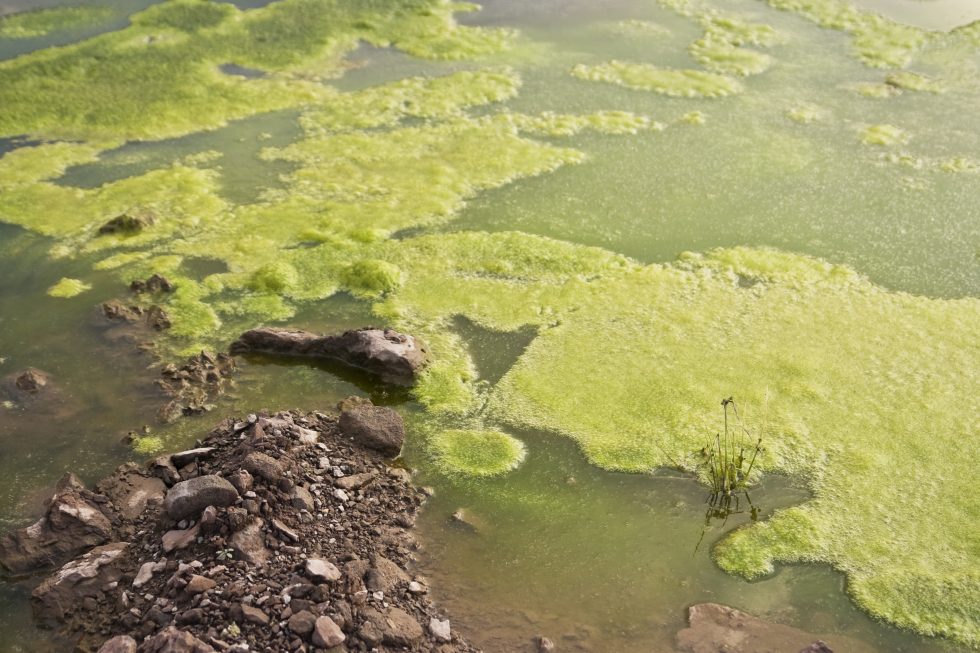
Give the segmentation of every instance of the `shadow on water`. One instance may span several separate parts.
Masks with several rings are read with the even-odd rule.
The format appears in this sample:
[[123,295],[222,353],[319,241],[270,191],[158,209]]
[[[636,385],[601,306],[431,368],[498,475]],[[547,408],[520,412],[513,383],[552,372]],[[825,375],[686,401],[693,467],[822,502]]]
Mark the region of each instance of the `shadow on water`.
[[365,394],[375,405],[400,405],[410,400],[410,390],[407,388],[381,383],[365,371],[335,361],[297,357],[272,356],[263,354],[248,354],[239,358],[250,368],[249,374],[262,375],[276,368],[287,370],[291,368],[299,368],[320,372],[333,383],[337,380],[344,382],[357,390],[357,394]]
[[534,327],[526,327],[517,331],[507,332],[500,332],[487,329],[463,316],[456,316],[453,321],[453,328],[464,341],[481,380],[490,384],[496,384],[517,361],[538,334]]
[[0,156],[22,147],[29,147],[37,145],[42,141],[32,140],[25,136],[0,138]]

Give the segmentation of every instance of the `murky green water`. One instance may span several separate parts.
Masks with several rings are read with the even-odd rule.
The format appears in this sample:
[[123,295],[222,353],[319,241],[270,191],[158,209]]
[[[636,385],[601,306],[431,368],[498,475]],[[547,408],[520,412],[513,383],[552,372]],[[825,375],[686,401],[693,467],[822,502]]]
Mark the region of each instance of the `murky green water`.
[[[976,211],[980,175],[974,171],[946,172],[941,166],[955,156],[977,167],[980,129],[974,107],[979,59],[975,48],[931,49],[912,68],[949,84],[944,95],[907,91],[884,98],[856,92],[858,84],[881,85],[886,73],[863,65],[851,52],[851,37],[754,0],[717,3],[718,9],[773,26],[782,41],[766,49],[775,63],[764,73],[743,78],[744,92],[720,98],[680,98],[576,79],[568,70],[615,59],[691,68],[688,46],[704,31],[696,22],[650,0],[513,2],[487,1],[482,12],[461,17],[464,24],[520,28],[518,46],[488,63],[509,65],[521,76],[521,91],[504,105],[508,112],[585,114],[612,109],[633,111],[668,125],[666,130],[619,135],[591,132],[534,138],[585,153],[584,162],[479,190],[451,219],[403,229],[394,238],[473,231],[518,232],[607,249],[645,263],[672,262],[680,252],[741,245],[769,246],[849,265],[886,289],[939,298],[974,298],[980,295],[980,223]],[[793,565],[752,584],[719,570],[710,549],[726,533],[749,521],[746,513],[705,528],[704,489],[682,474],[622,475],[590,465],[571,442],[545,433],[514,431],[529,451],[518,470],[491,480],[463,480],[440,473],[419,437],[409,442],[405,458],[437,492],[419,522],[426,549],[420,565],[436,586],[436,597],[473,641],[491,651],[529,650],[533,635],[548,635],[565,651],[668,651],[691,603],[715,600],[840,641],[839,650],[901,651],[957,650],[953,645],[895,629],[868,617],[848,599],[843,577],[825,566]],[[122,439],[126,432],[150,423],[171,448],[191,444],[217,419],[205,416],[164,428],[155,426],[152,359],[110,338],[98,318],[97,303],[126,293],[116,274],[94,271],[95,252],[67,260],[48,257],[54,240],[0,222],[0,377],[29,365],[49,371],[57,382],[56,401],[38,411],[16,406],[0,413],[0,529],[24,524],[36,513],[48,487],[67,469],[93,481],[132,456]],[[251,116],[211,132],[116,147],[54,181],[61,186],[94,189],[212,149],[221,153],[219,194],[230,203],[251,205],[267,191],[290,191],[287,175],[301,163],[259,157],[264,148],[287,146],[302,136],[298,109]],[[244,360],[236,388],[217,411],[325,407],[352,393],[367,394],[424,422],[425,408],[340,369]],[[472,62],[427,61],[388,48],[361,45],[335,87],[353,92],[417,75],[442,75],[480,67]],[[534,338],[534,327],[503,335],[460,318],[450,324],[469,352],[483,387],[494,388]],[[369,302],[344,293],[301,305],[289,324],[326,332],[378,322]],[[41,651],[49,637],[31,627],[25,598],[31,583],[0,585],[0,650]],[[858,4],[923,27],[947,29],[980,17],[973,3],[863,0]],[[107,22],[32,39],[0,39],[0,59],[9,59],[44,46],[69,43],[124,26],[127,15],[151,3],[119,0]],[[769,475],[751,495],[762,516],[809,498],[801,482]],[[875,147],[860,142],[867,126],[896,124],[911,137],[903,147]],[[195,280],[226,269],[214,251],[200,249],[182,270]],[[49,298],[45,291],[63,277],[83,279],[93,288],[74,299]],[[255,317],[225,318],[223,335],[254,325]],[[449,519],[461,507],[473,518],[476,533]],[[0,14],[42,5],[0,1]],[[583,372],[580,387],[608,382]],[[472,115],[494,114],[498,105],[473,107]],[[23,141],[0,141],[0,152],[22,147]],[[702,112],[703,125],[684,120],[692,110]],[[977,349],[965,349],[961,355],[977,362]]]

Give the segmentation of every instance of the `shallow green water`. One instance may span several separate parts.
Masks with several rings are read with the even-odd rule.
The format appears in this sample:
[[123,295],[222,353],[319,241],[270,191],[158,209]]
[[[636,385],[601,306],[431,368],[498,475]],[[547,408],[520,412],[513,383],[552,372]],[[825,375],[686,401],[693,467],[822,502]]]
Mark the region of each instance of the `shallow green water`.
[[[578,150],[585,160],[545,172],[518,160],[527,173],[477,183],[464,174],[452,184],[438,173],[407,178],[402,214],[392,210],[395,245],[352,254],[406,261],[418,235],[515,231],[608,250],[643,263],[672,263],[681,252],[732,246],[768,246],[846,264],[886,289],[939,298],[976,298],[980,291],[980,222],[974,212],[980,186],[980,132],[975,114],[977,51],[964,45],[928,49],[910,68],[944,82],[944,95],[913,91],[872,98],[855,90],[862,83],[881,90],[887,72],[864,65],[851,51],[852,38],[754,0],[717,4],[720,10],[772,26],[781,39],[763,50],[773,58],[769,70],[739,79],[744,91],[724,98],[681,98],[575,78],[568,71],[617,59],[688,69],[695,65],[687,49],[704,31],[697,22],[648,0],[604,3],[557,1],[540,3],[488,2],[482,12],[459,17],[467,25],[521,29],[513,50],[479,62],[420,59],[390,48],[362,45],[348,56],[347,70],[332,85],[353,93],[413,76],[440,75],[506,64],[521,81],[519,92],[503,104],[476,102],[462,122],[499,113],[630,111],[663,123],[667,129],[621,135],[586,130],[572,135],[532,133],[533,141]],[[492,650],[522,650],[537,633],[557,639],[562,650],[668,650],[689,604],[712,599],[847,642],[841,650],[926,651],[957,648],[874,622],[849,600],[842,576],[824,566],[788,566],[765,580],[749,583],[719,570],[709,554],[722,535],[747,521],[744,514],[704,531],[703,488],[681,473],[622,475],[591,466],[568,439],[510,428],[527,446],[527,459],[516,471],[486,481],[443,475],[424,442],[430,411],[340,369],[244,360],[235,392],[220,403],[219,413],[267,408],[323,408],[354,392],[401,407],[415,427],[405,457],[437,491],[422,519],[423,571],[437,581],[436,596],[475,642]],[[106,254],[95,250],[70,259],[48,257],[54,240],[0,223],[0,377],[29,365],[52,372],[61,393],[57,404],[39,414],[17,407],[0,414],[0,527],[20,525],[36,512],[46,489],[68,468],[93,481],[131,456],[121,437],[154,419],[151,360],[108,340],[96,317],[97,302],[126,293],[119,274],[91,269]],[[289,174],[308,165],[314,184],[334,184],[303,156],[287,160],[260,156],[264,148],[282,148],[304,137],[298,108],[246,117],[211,132],[117,146],[53,181],[59,187],[91,190],[215,150],[223,156],[200,166],[218,170],[213,196],[246,208],[266,197],[299,192]],[[436,278],[429,295],[409,286],[401,296],[418,299],[420,324],[438,338],[458,337],[475,369],[477,391],[490,394],[523,354],[541,320],[499,319],[488,291],[486,308],[449,299],[452,280]],[[378,322],[368,301],[345,294],[299,303],[290,324],[327,332]],[[231,269],[250,271],[248,258],[206,238],[208,229],[184,224],[189,240],[180,274],[196,281]],[[0,583],[0,650],[39,650],[24,604],[25,587]],[[69,43],[127,24],[124,17],[147,3],[124,2],[110,22],[36,39],[0,40],[0,58],[10,58],[49,44]],[[905,1],[889,5],[889,17],[944,29],[966,21],[968,6],[932,3],[927,14]],[[805,483],[769,475],[751,495],[763,514],[808,500]],[[171,448],[191,444],[215,419],[206,416],[155,430]],[[432,220],[411,185],[431,184],[436,196],[457,191],[465,202]],[[269,316],[247,312],[223,315],[221,331],[193,335],[212,345]],[[874,146],[861,143],[869,125],[897,125],[911,137],[905,145]],[[64,277],[82,279],[93,288],[70,300],[48,297],[46,290]],[[389,169],[356,190],[369,197],[393,192],[384,182],[400,173]],[[486,131],[488,158],[510,156],[515,145]],[[481,525],[476,535],[448,520],[461,507]],[[957,354],[976,374],[979,344],[968,342]],[[423,318],[439,321],[443,280],[449,314],[468,314],[435,327]],[[586,372],[572,381],[577,389],[614,382]],[[409,115],[399,124],[425,127],[442,119]],[[512,313],[523,315],[532,299],[515,292]],[[462,417],[498,426],[480,407]],[[466,148],[457,164],[478,178]],[[942,169],[953,157],[963,157],[965,172]],[[30,211],[0,218],[32,225]],[[508,331],[523,323],[517,335],[482,329],[476,322]],[[958,530],[977,539],[967,516]],[[382,134],[396,125],[380,124],[365,133]],[[684,119],[693,111],[702,113],[703,125]],[[228,239],[242,236],[224,223]],[[153,252],[171,253],[162,241]],[[873,0],[861,5],[885,11]]]

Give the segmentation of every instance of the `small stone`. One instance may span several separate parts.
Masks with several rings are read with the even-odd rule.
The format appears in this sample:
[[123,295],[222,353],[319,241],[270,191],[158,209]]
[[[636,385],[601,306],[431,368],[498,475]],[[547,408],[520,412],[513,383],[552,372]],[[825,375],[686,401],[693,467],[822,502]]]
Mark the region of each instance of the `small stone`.
[[184,530],[173,530],[169,531],[162,536],[162,547],[165,553],[183,549],[195,542],[200,532],[200,523],[191,528]]
[[438,642],[447,642],[451,641],[451,635],[450,620],[440,620],[432,616],[429,623],[429,631]]
[[254,480],[251,474],[247,470],[241,469],[234,472],[228,476],[228,480],[236,489],[240,495],[245,496],[253,487]]
[[345,503],[349,501],[349,495],[343,490],[338,488],[334,490],[334,496],[339,500]]
[[187,632],[179,630],[172,626],[168,626],[153,637],[145,640],[139,649],[143,653],[214,653],[215,649]]
[[250,564],[259,566],[263,565],[268,561],[270,554],[264,543],[264,536],[262,532],[262,519],[254,518],[229,538],[229,545],[234,551],[235,559],[242,560]]
[[266,454],[259,452],[254,452],[247,455],[243,462],[243,467],[250,473],[261,477],[270,482],[277,482],[282,475],[283,471],[281,464],[277,460]]
[[267,626],[270,622],[270,617],[262,610],[256,607],[242,604],[241,608],[244,619],[249,622],[263,626]]
[[317,617],[307,610],[302,610],[289,617],[287,624],[290,631],[296,634],[304,637],[313,632],[317,621]]
[[179,615],[176,620],[176,624],[179,626],[200,624],[204,618],[204,611],[200,608],[194,608],[185,611]]
[[311,513],[315,508],[313,496],[307,489],[301,486],[297,485],[292,490],[290,494],[290,502],[293,507],[302,510],[306,510]]
[[132,584],[135,589],[143,586],[152,579],[155,569],[156,563],[151,561],[142,564]]
[[426,587],[420,583],[416,581],[411,581],[408,586],[408,591],[413,594],[424,594],[428,591]]
[[271,522],[273,526],[278,532],[295,542],[299,542],[300,538],[298,534],[279,520],[274,518]]
[[327,616],[317,618],[313,632],[312,641],[315,646],[328,649],[337,646],[345,641],[346,637],[336,623]]
[[190,579],[185,589],[190,594],[201,594],[216,587],[217,583],[213,580],[204,576],[194,574]]
[[202,457],[206,457],[215,451],[215,447],[202,447],[172,454],[171,458],[174,464],[178,469]]
[[556,649],[555,645],[552,640],[548,638],[543,636],[538,636],[538,653],[553,653]]
[[305,570],[308,577],[315,582],[334,582],[340,580],[342,575],[339,569],[332,563],[322,559],[316,558],[308,558],[305,564]]
[[359,489],[371,482],[377,475],[372,472],[365,472],[367,473],[356,474],[335,480],[336,487],[346,491],[350,491]]

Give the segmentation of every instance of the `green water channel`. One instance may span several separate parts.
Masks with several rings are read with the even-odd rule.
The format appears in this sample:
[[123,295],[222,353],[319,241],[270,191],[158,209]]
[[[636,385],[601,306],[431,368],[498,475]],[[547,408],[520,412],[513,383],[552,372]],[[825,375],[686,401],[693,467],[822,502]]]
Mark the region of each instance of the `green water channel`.
[[[406,193],[386,223],[392,245],[371,250],[370,257],[395,261],[430,287],[389,291],[388,300],[419,308],[412,318],[441,348],[452,342],[465,353],[476,403],[445,418],[431,392],[416,400],[334,367],[243,360],[234,390],[218,404],[219,415],[263,408],[322,409],[353,393],[400,408],[411,426],[404,459],[435,492],[420,520],[421,568],[457,628],[488,651],[531,650],[531,637],[546,634],[567,651],[667,651],[693,602],[716,601],[819,634],[848,651],[962,651],[980,623],[976,605],[962,605],[959,643],[900,630],[868,615],[848,594],[845,575],[866,569],[837,550],[811,556],[819,564],[792,564],[752,583],[719,569],[711,553],[725,535],[752,523],[747,513],[705,523],[704,488],[689,473],[660,469],[636,475],[608,471],[590,463],[571,439],[589,428],[556,420],[550,429],[531,428],[523,417],[480,407],[485,398],[523,392],[540,400],[533,360],[564,370],[528,347],[556,325],[527,317],[529,295],[479,297],[482,286],[454,288],[466,274],[430,271],[402,249],[431,236],[434,257],[463,258],[451,236],[475,232],[570,243],[569,260],[586,260],[580,246],[593,246],[640,264],[673,264],[681,252],[740,246],[769,247],[849,266],[877,287],[859,286],[840,306],[876,306],[880,293],[907,293],[924,299],[912,311],[934,335],[933,309],[950,299],[949,339],[936,335],[934,354],[958,363],[961,376],[933,382],[959,385],[975,399],[959,404],[962,450],[937,455],[975,454],[979,345],[966,318],[980,292],[980,123],[973,109],[980,94],[977,47],[952,38],[921,53],[909,69],[943,85],[940,93],[882,83],[891,71],[867,66],[855,55],[854,36],[755,0],[684,5],[649,0],[486,2],[482,11],[457,17],[465,26],[519,29],[509,52],[456,61],[416,57],[396,48],[362,44],[347,55],[340,77],[322,82],[351,95],[408,78],[504,67],[520,79],[520,89],[500,102],[471,102],[462,123],[500,114],[634,112],[664,126],[623,135],[600,129],[567,134],[548,128],[529,134],[534,142],[584,155],[543,171],[515,156],[515,175],[449,183],[441,170],[406,181],[466,200],[433,220],[413,214],[426,192]],[[86,239],[36,227],[18,204],[0,222],[0,377],[32,365],[52,374],[56,391],[50,404],[5,407],[0,417],[0,529],[29,523],[52,485],[66,469],[92,482],[134,456],[122,436],[146,423],[171,448],[189,446],[219,417],[188,418],[167,428],[155,424],[154,358],[114,339],[98,316],[98,302],[125,295],[124,271],[92,269],[113,250],[85,249]],[[110,144],[92,161],[69,167],[54,186],[93,192],[207,152],[202,168],[217,171],[212,195],[241,207],[306,189],[288,175],[298,170],[320,185],[343,184],[305,171],[306,157],[270,159],[261,152],[302,141],[304,105],[283,105],[208,131]],[[617,61],[696,69],[689,48],[705,31],[696,17],[712,10],[770,26],[778,38],[760,50],[771,58],[766,71],[736,78],[743,91],[726,97],[677,97],[574,77],[571,69]],[[524,443],[526,458],[513,472],[485,479],[462,477],[434,459],[428,440],[432,427],[453,419],[504,430]],[[353,284],[349,291],[298,302],[286,323],[325,332],[383,322],[386,308]],[[0,650],[31,651],[65,647],[29,623],[29,582],[0,584]],[[250,267],[223,242],[209,243],[205,227],[184,222],[173,237],[188,236],[178,274],[191,281]],[[976,511],[954,509],[932,487],[899,489],[892,515],[938,508],[959,540],[955,563],[970,568],[969,543],[980,541]],[[104,21],[26,39],[0,38],[0,60],[118,30],[149,2],[113,2]],[[823,468],[797,465],[795,475],[766,474],[750,494],[762,521],[777,510],[809,502]],[[860,6],[929,29],[949,29],[976,19],[971,3],[861,1]],[[223,313],[220,330],[192,334],[167,352],[196,344],[219,345],[243,329],[275,318],[259,309]],[[572,376],[557,378],[572,397],[604,397],[617,382],[603,365],[590,361]],[[396,194],[403,172],[383,169],[363,193]],[[44,130],[2,134],[0,154],[44,140]],[[92,288],[68,300],[45,294],[60,278],[80,279]],[[620,352],[624,379],[643,367],[600,332],[589,346]],[[781,398],[798,397],[793,374],[806,375],[803,364],[772,380]],[[870,345],[883,339],[863,323],[840,339]],[[864,142],[875,125],[898,126],[891,145]],[[445,118],[408,113],[397,126],[422,127]],[[625,411],[645,412],[628,398],[646,396],[639,386],[620,393]],[[539,274],[516,255],[513,267],[489,274]],[[457,165],[480,170],[479,151],[465,150]],[[461,507],[473,519],[475,531],[449,518]],[[560,320],[574,323],[574,309],[553,300]],[[926,347],[909,345],[908,360],[923,365]],[[65,207],[37,196],[38,207],[55,215]],[[0,2],[0,14],[42,6]],[[488,139],[487,158],[512,151]],[[856,451],[855,477],[873,464]],[[887,369],[900,395],[908,379]],[[51,256],[66,245],[80,250],[73,257]],[[156,255],[169,254],[169,241],[150,245]],[[363,129],[382,138],[389,123]],[[867,544],[886,557],[888,541]],[[604,268],[593,275],[617,280],[617,273]],[[225,289],[233,297],[242,290],[233,279]],[[253,74],[247,64],[231,74]]]

